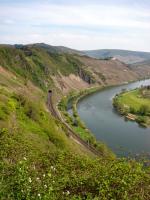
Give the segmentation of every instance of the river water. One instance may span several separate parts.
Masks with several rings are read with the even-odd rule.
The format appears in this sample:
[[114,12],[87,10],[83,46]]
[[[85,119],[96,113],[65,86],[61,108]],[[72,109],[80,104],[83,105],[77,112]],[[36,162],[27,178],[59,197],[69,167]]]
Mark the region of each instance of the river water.
[[136,122],[131,121],[127,121],[114,110],[112,103],[112,98],[116,95],[114,94],[120,93],[122,89],[126,88],[128,90],[136,88],[142,85],[150,85],[150,79],[148,80],[140,81],[133,83],[128,84],[121,86],[114,86],[116,87],[106,89],[90,95],[80,100],[77,106],[79,116],[86,125],[92,132],[98,140],[103,141],[108,146],[119,156],[126,156],[130,154],[132,155],[144,153],[150,153],[150,128],[143,128],[139,126]]

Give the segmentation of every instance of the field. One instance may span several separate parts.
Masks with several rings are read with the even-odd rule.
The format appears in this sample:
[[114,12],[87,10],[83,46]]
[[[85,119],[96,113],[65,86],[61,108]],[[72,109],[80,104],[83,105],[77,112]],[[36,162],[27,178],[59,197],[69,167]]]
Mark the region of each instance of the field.
[[142,97],[139,90],[137,89],[135,90],[133,90],[125,93],[120,96],[118,100],[123,104],[128,106],[134,109],[138,112],[140,109],[142,105],[147,105],[150,109],[150,99],[144,98],[142,98]]
[[115,97],[114,100],[114,105],[120,113],[127,116],[128,119],[129,113],[133,114],[132,118],[136,118],[134,119],[141,124],[148,126],[149,126],[150,120],[150,99],[145,97],[143,94],[144,89],[140,88],[141,89],[130,90],[132,91],[127,91],[123,92]]

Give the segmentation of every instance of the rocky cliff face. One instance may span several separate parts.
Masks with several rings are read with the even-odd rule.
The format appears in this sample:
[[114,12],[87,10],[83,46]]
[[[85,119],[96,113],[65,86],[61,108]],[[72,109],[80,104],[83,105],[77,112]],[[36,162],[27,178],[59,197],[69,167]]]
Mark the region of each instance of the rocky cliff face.
[[114,61],[113,59],[107,60],[102,60],[86,57],[88,56],[76,56],[83,64],[84,67],[82,68],[87,70],[89,74],[91,74],[94,79],[96,83],[104,85],[120,84],[126,82],[136,80],[139,78],[140,78],[140,74],[136,71],[128,67],[129,66],[125,64],[116,59]]
[[84,56],[72,54],[64,53],[50,52],[49,49],[34,45],[30,45],[26,46],[20,45],[13,46],[9,45],[0,45],[0,65],[8,69],[14,73],[24,78],[26,83],[30,80],[36,85],[46,91],[50,88],[55,88],[57,92],[61,93],[65,93],[76,88],[77,90],[96,85],[108,85],[119,84],[130,81],[136,80],[139,78],[143,78],[147,72],[147,67],[146,70],[142,69],[142,73],[140,73],[140,68],[130,68],[125,64],[116,59],[101,60]]
[[94,84],[96,81],[90,72],[91,71],[86,71],[81,68],[78,68],[78,74],[80,78],[89,84]]

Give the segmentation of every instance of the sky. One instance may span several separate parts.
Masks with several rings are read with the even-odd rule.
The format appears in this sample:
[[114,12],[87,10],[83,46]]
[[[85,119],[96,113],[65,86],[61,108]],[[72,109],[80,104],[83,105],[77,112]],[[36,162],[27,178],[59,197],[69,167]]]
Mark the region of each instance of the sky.
[[150,51],[150,0],[0,0],[0,44],[20,44],[39,43],[43,42],[51,45],[66,46],[71,48],[80,50],[105,49],[124,49],[142,51]]

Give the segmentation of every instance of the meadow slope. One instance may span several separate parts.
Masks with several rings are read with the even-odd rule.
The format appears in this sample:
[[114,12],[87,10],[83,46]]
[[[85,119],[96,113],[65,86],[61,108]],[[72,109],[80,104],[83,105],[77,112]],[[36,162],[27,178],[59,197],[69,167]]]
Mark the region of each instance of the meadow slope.
[[[44,48],[30,47],[16,48],[11,46],[1,45],[0,50],[0,173],[0,199],[5,200],[30,200],[34,199],[51,200],[100,199],[104,200],[115,199],[125,200],[130,199],[137,199],[146,200],[150,198],[150,170],[142,164],[130,159],[118,159],[102,156],[98,158],[82,146],[67,136],[67,131],[61,122],[53,117],[49,112],[46,105],[47,97],[47,91],[52,88],[54,92],[54,101],[73,89],[77,90],[81,89],[101,84],[105,84],[105,80],[101,79],[101,83],[92,69],[86,68],[86,65],[74,55],[66,54],[49,53]],[[72,76],[75,84],[67,86],[68,82],[61,88],[64,78],[72,80],[68,77]],[[126,80],[137,79],[136,73]],[[82,82],[83,86],[81,85],[76,86],[77,82]],[[121,83],[118,78],[117,83]]]

